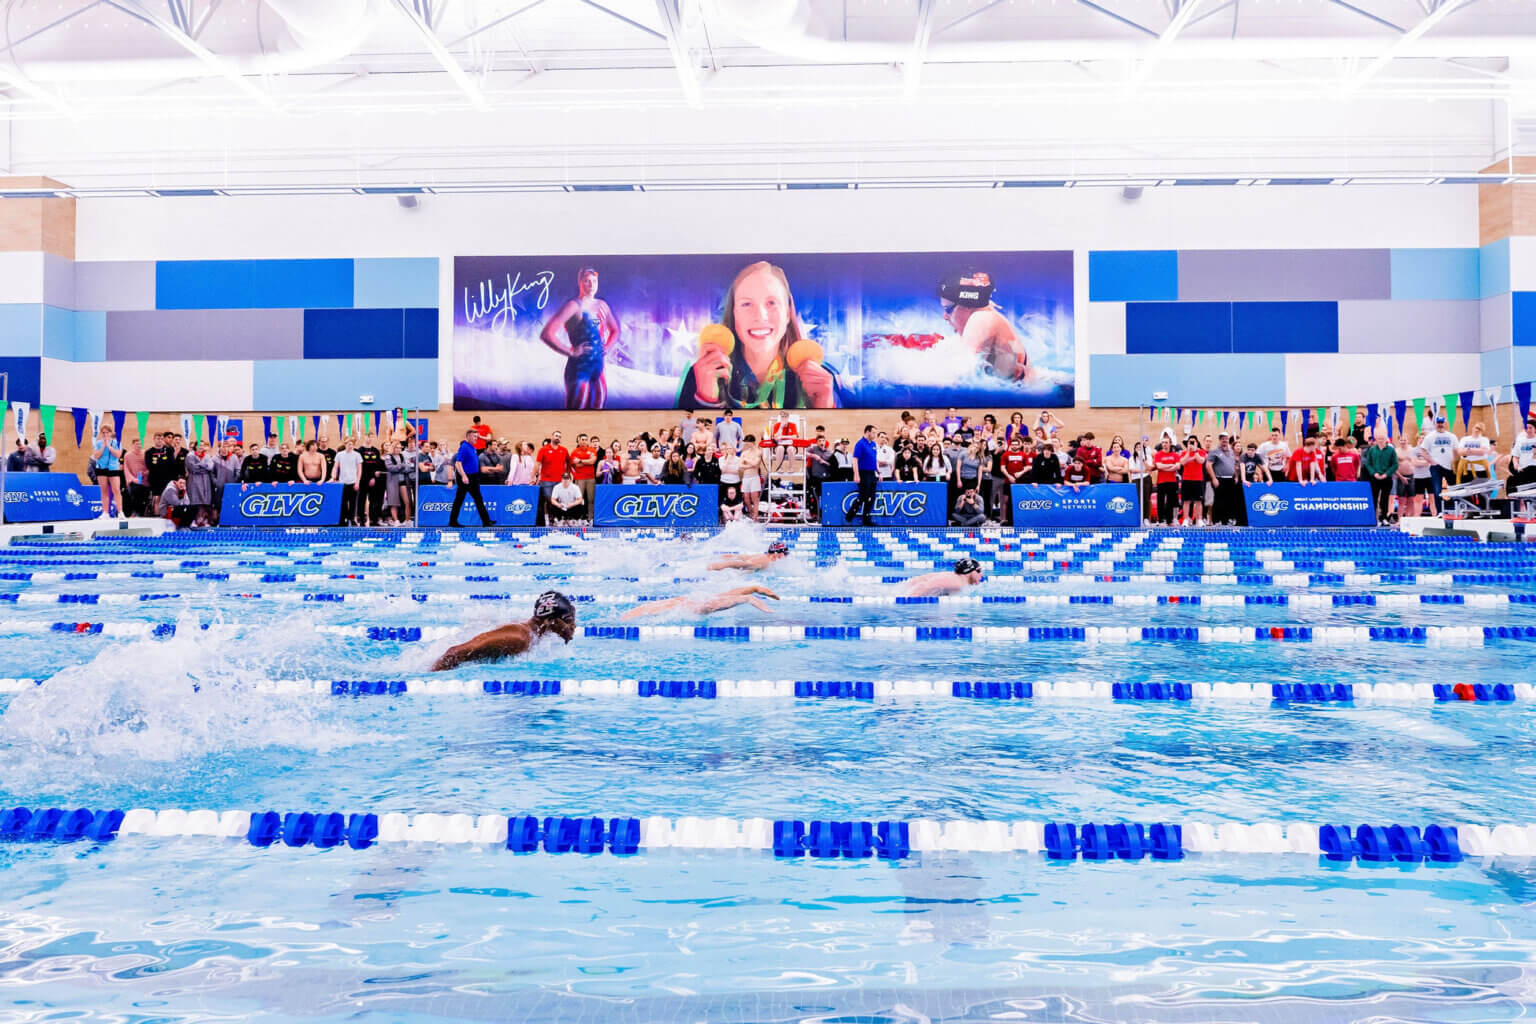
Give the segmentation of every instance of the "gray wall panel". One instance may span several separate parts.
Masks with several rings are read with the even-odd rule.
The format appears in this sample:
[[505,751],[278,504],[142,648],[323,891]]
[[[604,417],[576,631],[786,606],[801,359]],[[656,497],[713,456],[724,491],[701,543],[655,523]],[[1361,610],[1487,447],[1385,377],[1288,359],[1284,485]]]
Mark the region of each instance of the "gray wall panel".
[[1479,351],[1480,329],[1479,303],[1471,300],[1428,300],[1424,301],[1351,301],[1339,303],[1339,353],[1470,353]]
[[75,261],[50,253],[44,253],[44,303],[62,309],[70,310],[75,309]]
[[1352,249],[1348,250],[1181,250],[1178,256],[1179,300],[1358,300],[1391,298],[1391,267],[1389,249]]
[[1483,299],[1480,303],[1481,316],[1480,351],[1490,351],[1509,347],[1513,343],[1512,298],[1510,292]]
[[106,358],[110,361],[147,360],[259,360],[303,358],[303,309],[233,309],[229,310],[157,310],[108,312],[106,320]]
[[156,271],[154,261],[81,261],[74,265],[74,309],[90,311],[153,310],[156,305]]

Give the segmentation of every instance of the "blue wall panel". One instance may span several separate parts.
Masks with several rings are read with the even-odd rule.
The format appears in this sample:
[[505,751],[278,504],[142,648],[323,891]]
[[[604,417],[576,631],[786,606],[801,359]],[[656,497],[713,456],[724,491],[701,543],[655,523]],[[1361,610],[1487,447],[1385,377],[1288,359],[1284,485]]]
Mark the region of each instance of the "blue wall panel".
[[1232,319],[1230,303],[1197,303],[1151,302],[1147,303],[1128,303],[1126,307],[1126,353],[1230,353],[1232,349]]
[[1238,302],[1232,304],[1232,333],[1233,351],[1239,353],[1336,353],[1339,349],[1338,306],[1335,302],[1283,302]]
[[[356,410],[362,408],[386,409],[401,405],[409,409],[438,408],[438,362],[432,359],[355,359],[329,361],[321,365],[305,360],[258,360],[253,363],[253,405],[255,410]],[[373,395],[376,401],[370,406],[361,406],[360,395]]]
[[1161,354],[1153,355],[1090,355],[1090,405],[1135,407],[1149,404],[1155,391],[1168,392],[1171,404],[1223,408],[1284,405],[1286,400],[1286,356],[1277,354],[1241,355],[1196,355]]
[[1512,345],[1519,347],[1536,346],[1536,292],[1513,292],[1512,297]]
[[403,357],[408,358],[436,358],[438,354],[438,311],[436,307],[429,309],[405,309],[403,319]]
[[439,300],[439,264],[437,258],[397,258],[393,259],[358,259],[354,261],[354,282],[353,305],[359,308],[381,307],[436,308]]
[[1172,301],[1178,298],[1178,253],[1169,251],[1090,251],[1089,256],[1090,301]]
[[1397,300],[1423,300],[1480,299],[1480,250],[1469,248],[1441,248],[1437,249],[1391,249],[1391,298]]
[[1503,294],[1511,291],[1511,257],[1510,242],[1507,238],[1482,246],[1479,252],[1479,298],[1487,298]]
[[8,374],[8,395],[11,402],[21,401],[36,405],[40,403],[40,378],[41,356],[17,357],[2,356],[0,360],[0,373]]
[[352,260],[321,259],[287,260],[161,261],[156,264],[156,309],[303,308],[345,308],[353,306],[354,270]]
[[42,303],[5,303],[0,305],[0,356],[11,357],[37,357],[43,353]]
[[[305,359],[360,359],[367,358],[398,359],[404,355],[405,310],[395,309],[307,309],[304,314],[304,341],[303,354]],[[432,311],[435,330],[436,311]]]

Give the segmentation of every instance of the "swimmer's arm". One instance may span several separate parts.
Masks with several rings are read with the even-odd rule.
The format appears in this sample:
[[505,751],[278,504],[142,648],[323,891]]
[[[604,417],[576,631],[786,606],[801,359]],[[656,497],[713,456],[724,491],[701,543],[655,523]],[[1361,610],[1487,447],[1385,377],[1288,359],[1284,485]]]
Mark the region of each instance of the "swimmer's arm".
[[709,564],[707,568],[710,571],[718,571],[728,569],[746,568],[745,556],[733,555],[729,556],[725,556]]
[[559,307],[546,322],[540,334],[540,340],[551,349],[568,358],[573,355],[574,349],[568,342],[562,342],[560,336],[564,331],[564,324],[576,310],[578,304],[573,300],[568,300]]
[[621,334],[621,325],[607,303],[603,301],[604,320],[609,332],[604,342],[605,350],[618,342]]

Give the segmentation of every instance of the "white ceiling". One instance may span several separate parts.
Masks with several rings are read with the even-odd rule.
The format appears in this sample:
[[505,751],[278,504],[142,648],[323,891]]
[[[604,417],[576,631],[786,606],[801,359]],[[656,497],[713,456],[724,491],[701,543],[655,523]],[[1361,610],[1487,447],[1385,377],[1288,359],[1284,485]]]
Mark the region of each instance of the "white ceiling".
[[0,0],[0,77],[10,129],[3,160],[13,174],[47,174],[82,189],[360,185],[537,186],[601,183],[667,185],[1135,179],[1199,176],[1247,181],[1286,176],[1426,180],[1473,173],[1505,155],[1536,113],[1536,0]]

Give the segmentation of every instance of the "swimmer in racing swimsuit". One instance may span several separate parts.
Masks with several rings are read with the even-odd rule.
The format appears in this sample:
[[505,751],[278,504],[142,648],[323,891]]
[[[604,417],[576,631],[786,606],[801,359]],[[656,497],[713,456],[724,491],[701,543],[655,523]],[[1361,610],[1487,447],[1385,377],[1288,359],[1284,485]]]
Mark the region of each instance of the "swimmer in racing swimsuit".
[[606,302],[596,298],[599,280],[598,271],[592,268],[582,268],[578,273],[578,296],[562,304],[547,321],[539,336],[544,344],[567,358],[564,374],[567,409],[602,409],[606,400],[605,358],[607,349],[618,342],[621,328]]
[[489,661],[526,652],[538,638],[547,633],[559,636],[568,644],[574,635],[575,611],[573,604],[566,596],[556,591],[546,591],[536,599],[533,616],[524,622],[512,623],[478,635],[462,644],[449,648],[434,664],[432,671],[446,671],[468,662]]

